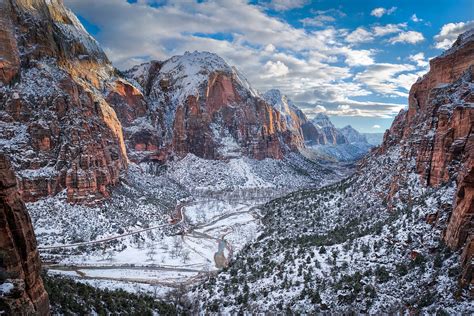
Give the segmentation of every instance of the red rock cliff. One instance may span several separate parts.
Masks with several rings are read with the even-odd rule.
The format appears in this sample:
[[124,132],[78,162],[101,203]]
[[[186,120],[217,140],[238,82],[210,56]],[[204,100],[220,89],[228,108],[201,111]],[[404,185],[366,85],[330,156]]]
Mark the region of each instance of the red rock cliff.
[[[5,57],[0,64],[0,138],[3,150],[12,157],[12,162],[19,176],[20,192],[25,201],[31,201],[66,190],[68,202],[92,202],[109,196],[108,187],[118,183],[120,171],[126,169],[128,161],[121,123],[112,105],[104,100],[101,90],[117,90],[116,94],[131,102],[135,100],[133,92],[125,85],[113,84],[114,70],[95,40],[87,33],[72,12],[66,9],[60,0],[19,0],[15,1],[1,1],[0,20],[0,55]],[[128,110],[133,113],[141,111],[139,106],[134,110]]]
[[41,264],[36,246],[36,241],[30,219],[17,188],[16,178],[9,162],[4,154],[0,154],[0,272],[1,276],[0,285],[3,289],[7,289],[7,295],[0,295],[0,311],[4,311],[8,315],[49,315],[49,301],[40,276]]
[[[453,249],[462,249],[462,259],[463,271],[461,280],[464,285],[474,285],[473,273],[474,241],[474,137],[473,131],[474,121],[474,87],[473,83],[474,73],[474,31],[463,34],[454,44],[452,48],[430,62],[430,72],[411,87],[409,99],[409,109],[400,113],[385,136],[380,150],[384,151],[390,146],[399,144],[402,149],[402,153],[406,158],[415,157],[417,171],[426,185],[437,186],[452,180],[456,182],[457,189],[452,212],[444,236],[445,243]],[[393,186],[395,192],[398,185]]]
[[[289,126],[286,118],[260,97],[250,86],[244,77],[234,68],[227,65],[223,59],[214,54],[203,52],[194,52],[172,58],[161,63],[153,62],[134,67],[126,74],[141,84],[141,90],[146,96],[150,110],[147,114],[147,123],[135,128],[129,128],[129,148],[135,151],[132,155],[146,159],[161,156],[157,159],[165,159],[171,155],[183,156],[190,153],[206,159],[223,159],[243,155],[257,159],[272,158],[281,159],[285,152],[304,146],[301,133],[295,132]],[[136,151],[143,151],[144,155],[138,155]]]

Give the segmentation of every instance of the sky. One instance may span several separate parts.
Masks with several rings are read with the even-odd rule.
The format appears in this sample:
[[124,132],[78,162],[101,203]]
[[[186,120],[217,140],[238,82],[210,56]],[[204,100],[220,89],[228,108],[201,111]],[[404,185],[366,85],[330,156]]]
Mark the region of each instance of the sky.
[[172,56],[196,50],[216,53],[244,73],[253,86],[262,93],[272,88],[278,88],[299,106],[310,118],[320,111],[326,113],[338,128],[349,124],[363,132],[382,132],[389,127],[397,113],[406,106],[410,86],[429,69],[429,59],[438,56],[453,43],[459,34],[474,27],[474,0],[382,0],[376,1],[336,0],[255,0],[193,1],[139,0],[65,0],[66,5],[77,15],[91,35],[95,37],[116,67],[122,69],[151,60],[164,60]]

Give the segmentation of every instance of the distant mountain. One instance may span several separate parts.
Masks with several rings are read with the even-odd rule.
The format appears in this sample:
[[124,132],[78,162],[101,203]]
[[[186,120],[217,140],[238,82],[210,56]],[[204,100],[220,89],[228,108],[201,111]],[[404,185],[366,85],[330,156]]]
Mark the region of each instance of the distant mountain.
[[288,125],[295,132],[302,135],[305,143],[309,145],[322,144],[326,144],[327,142],[326,136],[322,130],[314,125],[306,116],[287,96],[282,94],[278,89],[271,89],[264,94],[263,98],[278,111],[281,115],[285,117]]
[[365,136],[354,129],[351,125],[348,125],[338,130],[342,133],[349,143],[366,143],[368,142]]
[[331,160],[348,162],[358,160],[368,153],[373,146],[372,144],[368,143],[366,137],[349,125],[340,129],[335,128],[328,116],[320,112],[311,122],[311,124],[324,135],[324,141],[318,143],[310,142],[306,142],[307,148],[304,152],[307,156],[313,159]]
[[323,113],[319,113],[310,121],[314,126],[322,130],[325,136],[326,140],[324,144],[334,144],[332,145],[341,144],[345,144],[349,143],[345,137],[332,123],[327,115]]
[[383,139],[384,133],[364,133],[361,135],[364,135],[368,143],[372,145],[376,146],[380,145],[383,141]]

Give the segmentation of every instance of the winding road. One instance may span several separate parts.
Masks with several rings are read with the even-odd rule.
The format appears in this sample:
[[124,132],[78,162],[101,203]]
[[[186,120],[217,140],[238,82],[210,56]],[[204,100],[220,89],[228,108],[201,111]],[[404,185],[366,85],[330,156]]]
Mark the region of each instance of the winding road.
[[[54,272],[68,271],[75,272],[80,279],[92,279],[143,283],[152,285],[157,284],[175,287],[175,286],[191,284],[215,272],[208,269],[198,269],[175,266],[151,265],[131,265],[127,264],[115,265],[72,265],[48,264],[46,261],[44,265]],[[186,236],[216,241],[217,247],[217,251],[214,255],[214,262],[217,268],[221,269],[225,267],[232,256],[233,250],[232,246],[225,238],[233,229],[218,237],[212,236],[206,233],[209,230],[199,231],[211,226],[232,216],[248,213],[256,214],[254,211],[256,207],[250,207],[251,204],[245,204],[249,207],[244,210],[237,208],[238,211],[226,213],[212,218],[206,223],[199,223],[195,225],[190,225],[186,231],[183,231],[182,239],[183,243],[187,244],[184,238]],[[45,251],[57,249],[61,249],[99,244],[156,229],[180,225],[185,222],[186,218],[185,213],[185,207],[191,205],[195,205],[200,202],[179,203],[176,207],[171,219],[169,223],[146,228],[118,235],[92,241],[68,244],[39,247],[39,250]],[[170,282],[156,279],[138,278],[127,278],[111,276],[98,276],[88,275],[87,270],[120,270],[118,269],[137,270],[146,270],[191,273],[196,273],[196,275],[187,278],[181,282],[174,281]],[[191,250],[198,253],[202,257],[206,257],[205,254],[199,252],[190,245],[188,246]],[[224,249],[227,249],[228,253],[227,259],[224,253]]]
[[169,226],[175,226],[180,224],[184,222],[183,208],[187,205],[183,204],[178,204],[176,207],[177,214],[179,214],[178,220],[176,223],[172,223],[164,224],[130,232],[114,236],[96,240],[92,241],[75,243],[69,244],[58,245],[38,247],[39,251],[44,250],[59,249],[75,247],[91,245],[98,244],[122,238],[133,235],[152,230]]

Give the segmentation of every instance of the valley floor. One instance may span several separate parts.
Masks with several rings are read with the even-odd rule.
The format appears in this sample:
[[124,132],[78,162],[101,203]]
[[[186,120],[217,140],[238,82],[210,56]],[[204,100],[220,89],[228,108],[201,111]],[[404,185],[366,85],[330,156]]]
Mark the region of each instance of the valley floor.
[[102,205],[88,207],[65,204],[61,195],[36,202],[28,205],[36,231],[40,252],[50,275],[62,275],[99,288],[123,289],[132,293],[147,293],[157,297],[169,297],[173,292],[203,282],[223,268],[248,244],[256,240],[262,229],[261,216],[259,206],[275,198],[303,188],[319,187],[346,177],[353,170],[347,165],[329,164],[323,167],[301,157],[282,162],[273,160],[257,161],[241,158],[225,162],[203,160],[191,155],[182,160],[166,166],[146,165],[132,165],[122,184],[113,194],[114,198]]

